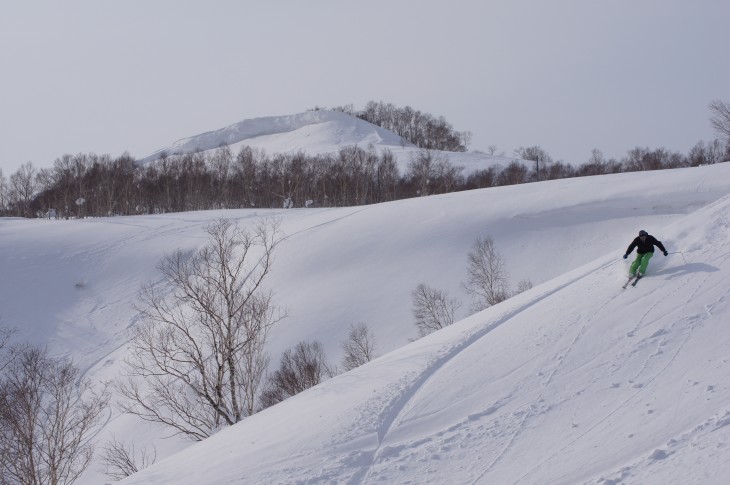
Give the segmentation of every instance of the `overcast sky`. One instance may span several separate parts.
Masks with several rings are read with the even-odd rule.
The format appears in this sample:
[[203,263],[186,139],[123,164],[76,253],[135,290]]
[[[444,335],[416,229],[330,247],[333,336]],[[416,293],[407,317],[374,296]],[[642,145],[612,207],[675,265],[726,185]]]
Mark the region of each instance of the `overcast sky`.
[[43,168],[65,153],[92,152],[117,156],[126,150],[139,159],[176,140],[254,117],[295,114],[313,107],[352,104],[360,110],[368,100],[387,101],[445,117],[457,130],[473,132],[471,148],[485,150],[491,145],[508,155],[521,146],[539,145],[555,159],[584,163],[594,147],[617,159],[636,146],[663,147],[685,153],[699,140],[710,141],[716,137],[709,123],[708,103],[714,99],[730,100],[730,1],[726,0],[448,0],[290,1],[92,0],[4,2],[0,9],[0,166],[7,177],[27,160]]

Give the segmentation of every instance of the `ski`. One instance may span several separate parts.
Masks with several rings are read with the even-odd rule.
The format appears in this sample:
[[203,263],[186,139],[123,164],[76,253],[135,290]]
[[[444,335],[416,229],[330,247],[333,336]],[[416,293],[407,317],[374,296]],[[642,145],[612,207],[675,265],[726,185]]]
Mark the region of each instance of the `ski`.
[[626,289],[631,282],[631,286],[636,286],[636,284],[641,277],[642,276],[630,276],[627,281],[622,287],[624,289]]

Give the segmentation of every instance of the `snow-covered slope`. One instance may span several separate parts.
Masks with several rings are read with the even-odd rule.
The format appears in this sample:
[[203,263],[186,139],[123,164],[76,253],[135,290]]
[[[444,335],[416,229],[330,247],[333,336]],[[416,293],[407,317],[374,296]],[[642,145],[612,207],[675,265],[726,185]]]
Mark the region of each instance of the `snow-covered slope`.
[[[244,146],[265,151],[269,154],[305,152],[309,155],[336,153],[340,148],[356,145],[364,149],[375,148],[379,153],[386,148],[392,152],[399,165],[399,169],[404,173],[411,158],[419,149],[393,132],[344,113],[332,111],[321,110],[289,115],[258,118],[244,120],[221,129],[182,139],[142,159],[140,163],[146,163],[156,159],[164,152],[168,154],[188,153],[197,151],[208,152],[215,150],[222,146],[228,146],[235,155]],[[463,166],[465,174],[494,165],[504,166],[517,159],[503,156],[496,156],[479,153],[442,152],[454,166]]]
[[230,146],[235,153],[242,143],[256,148],[274,149],[278,152],[304,151],[313,154],[320,153],[324,147],[355,145],[366,147],[371,144],[394,147],[401,146],[401,138],[394,133],[344,113],[323,110],[321,111],[310,111],[294,115],[265,117],[245,120],[217,130],[179,140],[147,157],[144,161],[157,158],[163,151],[171,154],[213,150],[222,145]]
[[[280,352],[305,339],[321,339],[330,360],[337,363],[350,324],[364,321],[375,334],[383,360],[351,372],[243,422],[140,476],[137,483],[189,483],[328,481],[425,481],[429,476],[471,477],[485,483],[509,483],[525,474],[525,483],[575,482],[602,474],[614,480],[624,471],[640,477],[644,466],[684,472],[690,483],[700,468],[681,468],[697,459],[711,472],[730,457],[723,450],[725,428],[712,433],[713,423],[722,424],[727,389],[721,381],[723,345],[730,339],[714,322],[726,317],[726,223],[723,197],[730,193],[730,163],[707,167],[573,179],[452,194],[355,208],[218,211],[73,221],[0,220],[0,321],[19,328],[19,339],[48,345],[53,353],[71,355],[87,376],[100,380],[117,376],[125,350],[126,329],[136,324],[135,295],[141,283],[158,278],[154,266],[161,256],[177,248],[194,249],[204,244],[203,225],[219,216],[234,218],[246,227],[266,216],[280,217],[287,240],[280,246],[269,282],[278,303],[288,308],[290,317],[273,328],[269,348],[276,363]],[[468,301],[459,284],[466,279],[466,255],[476,236],[491,235],[505,259],[513,288],[519,280],[530,279],[537,286],[529,292],[402,349],[417,334],[411,315],[411,291],[422,282],[464,300],[460,318],[467,316]],[[635,288],[620,290],[627,264],[620,256],[640,228],[660,238],[674,254],[652,260],[651,275]],[[112,411],[99,441],[113,433],[118,439],[156,442],[161,458],[187,444],[159,439],[165,432]],[[97,462],[80,483],[89,484],[104,481]],[[706,433],[697,447],[680,446],[695,442],[694,428]],[[713,342],[703,342],[707,328],[713,329]],[[675,416],[665,434],[666,415]],[[628,430],[625,442],[616,430]],[[654,425],[643,429],[642,419]]]
[[727,381],[730,356],[730,195],[662,230],[666,240],[682,243],[686,260],[678,258],[657,268],[635,288],[622,290],[616,282],[617,254],[608,254],[518,296],[275,406],[124,481],[128,484],[241,483],[726,483],[730,473],[730,385]]

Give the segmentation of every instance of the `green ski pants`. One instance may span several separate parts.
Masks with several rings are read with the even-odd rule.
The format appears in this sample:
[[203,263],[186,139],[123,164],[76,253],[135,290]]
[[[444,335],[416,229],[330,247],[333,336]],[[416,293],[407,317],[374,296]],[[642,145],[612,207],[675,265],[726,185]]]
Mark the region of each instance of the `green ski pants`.
[[653,252],[649,252],[645,253],[637,253],[635,260],[631,263],[629,274],[634,275],[636,274],[637,268],[642,275],[646,274],[646,271],[650,260],[654,254]]

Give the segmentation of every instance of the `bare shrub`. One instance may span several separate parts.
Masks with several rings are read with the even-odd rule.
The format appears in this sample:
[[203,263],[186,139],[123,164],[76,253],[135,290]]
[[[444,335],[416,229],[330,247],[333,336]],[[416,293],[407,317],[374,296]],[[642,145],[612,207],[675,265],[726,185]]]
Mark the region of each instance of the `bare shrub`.
[[284,352],[281,358],[280,367],[269,376],[266,386],[261,396],[261,408],[267,408],[318,384],[330,373],[321,343],[317,341],[310,342],[300,342],[295,347]]
[[496,248],[492,236],[478,237],[467,256],[468,263],[467,268],[468,280],[463,286],[473,300],[472,311],[480,311],[490,306],[495,305],[507,299],[509,295],[508,288],[508,277],[503,258]]
[[365,323],[361,322],[355,325],[351,325],[348,337],[342,344],[344,355],[342,361],[343,368],[348,371],[368,362],[375,357],[375,350],[376,344],[374,336]]
[[415,324],[418,329],[420,336],[424,336],[454,323],[454,314],[462,304],[457,300],[449,297],[445,291],[437,290],[422,283],[412,292],[413,308],[413,313],[415,320]]
[[105,475],[115,480],[120,480],[137,472],[155,463],[157,454],[154,446],[150,451],[146,448],[139,451],[135,449],[134,444],[129,445],[123,442],[118,441],[113,436],[111,441],[105,444],[100,458],[105,467]]
[[522,280],[518,283],[517,288],[515,294],[519,294],[532,288],[533,286],[532,282],[528,279],[529,280]]

